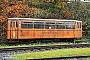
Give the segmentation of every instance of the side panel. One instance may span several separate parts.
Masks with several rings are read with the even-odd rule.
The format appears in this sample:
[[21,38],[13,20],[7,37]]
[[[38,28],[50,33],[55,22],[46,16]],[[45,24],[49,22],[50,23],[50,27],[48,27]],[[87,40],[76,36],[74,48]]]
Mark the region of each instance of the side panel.
[[31,30],[29,30],[25,29],[27,30],[23,29],[20,31],[20,39],[27,39],[40,38],[74,38],[75,37],[74,30],[33,30],[35,29]]
[[51,29],[53,30],[43,30],[42,36],[44,37],[42,38],[56,38],[57,32],[58,31]]
[[76,31],[75,36],[77,38],[81,38],[82,36],[82,23],[81,22],[77,22],[76,25],[75,33]]
[[22,21],[18,20],[18,31],[17,29],[18,33],[18,39],[22,38],[20,37],[21,29],[21,22]]
[[10,27],[11,33],[10,31],[11,35],[11,39],[17,39],[18,37],[18,31],[17,33],[18,29],[17,26],[18,28],[18,22],[16,21],[11,21],[11,26]]
[[20,39],[30,39],[35,38],[35,31],[31,30],[22,29],[24,30],[22,30],[21,28],[20,33]]
[[8,24],[7,29],[7,39],[10,39],[10,20],[8,20],[7,26]]
[[67,30],[59,30],[58,29],[56,38],[74,38],[75,34],[74,33],[74,29],[69,29]]
[[[28,39],[39,38],[43,38],[42,31],[43,30],[31,30],[33,29],[29,30],[25,29],[21,29],[20,34],[20,39]],[[48,38],[48,37],[47,36],[47,38]]]

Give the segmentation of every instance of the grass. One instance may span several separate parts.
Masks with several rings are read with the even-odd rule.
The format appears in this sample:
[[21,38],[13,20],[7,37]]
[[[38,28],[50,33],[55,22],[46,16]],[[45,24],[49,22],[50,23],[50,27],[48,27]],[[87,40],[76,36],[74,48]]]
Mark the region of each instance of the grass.
[[[20,47],[24,47],[37,46],[44,46],[57,45],[68,45],[70,44],[63,42],[65,43],[50,43],[44,44],[46,43],[42,44],[44,43],[39,43],[29,44],[17,45],[11,46],[3,45],[5,46],[0,45],[0,48],[15,48]],[[84,43],[83,42],[83,44],[84,44]],[[85,42],[85,44],[86,44],[86,43]]]
[[31,59],[45,58],[59,57],[63,57],[72,56],[90,56],[90,48],[76,48],[72,49],[65,49],[55,50],[42,52],[32,52],[30,53],[18,54],[13,55],[11,56],[17,60]]
[[0,45],[0,48],[15,48],[20,47],[24,47],[37,46],[44,46],[57,45],[67,45],[69,43],[51,43],[45,44],[38,43],[34,44],[30,44],[26,45],[27,44],[22,45],[10,46],[5,45],[5,46]]

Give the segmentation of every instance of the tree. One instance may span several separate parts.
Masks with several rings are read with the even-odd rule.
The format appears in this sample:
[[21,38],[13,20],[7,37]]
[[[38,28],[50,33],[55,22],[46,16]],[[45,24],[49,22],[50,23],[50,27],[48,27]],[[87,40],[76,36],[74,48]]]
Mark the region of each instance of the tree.
[[[83,22],[82,26],[83,24],[83,29],[84,33],[87,33],[85,34],[88,38],[90,34],[89,31],[90,33],[90,6],[89,8],[90,4],[88,3],[76,2],[74,3],[68,4],[69,8],[70,8],[71,16],[67,18],[70,19],[81,20]],[[87,34],[89,35],[86,35]]]

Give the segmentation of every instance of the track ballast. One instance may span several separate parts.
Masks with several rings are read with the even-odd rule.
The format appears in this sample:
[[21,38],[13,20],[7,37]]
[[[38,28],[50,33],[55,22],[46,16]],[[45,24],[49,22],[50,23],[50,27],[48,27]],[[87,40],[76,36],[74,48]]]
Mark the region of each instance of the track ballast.
[[19,54],[31,52],[38,52],[50,50],[62,49],[75,48],[90,48],[90,44],[72,44],[68,45],[58,45],[44,46],[35,46],[29,47],[25,47],[11,48],[1,48],[0,51],[0,55],[1,53],[0,58],[4,58],[2,60],[9,58],[10,58],[11,60],[10,55],[17,54]]

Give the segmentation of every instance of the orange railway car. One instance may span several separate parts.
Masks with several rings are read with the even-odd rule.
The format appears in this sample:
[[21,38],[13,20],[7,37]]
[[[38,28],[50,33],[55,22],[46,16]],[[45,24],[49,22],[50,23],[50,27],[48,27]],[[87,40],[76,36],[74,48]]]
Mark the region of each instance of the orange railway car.
[[50,38],[55,39],[53,38],[57,39],[61,39],[59,38],[64,39],[70,39],[81,38],[82,36],[82,21],[74,20],[70,20],[56,19],[43,19],[29,18],[8,18],[8,23],[7,34],[7,38],[8,40],[12,40],[16,39],[14,40],[19,39],[19,40],[26,39],[24,40],[29,39],[29,40],[32,39],[48,39],[46,38],[50,39],[48,38],[52,39]]

